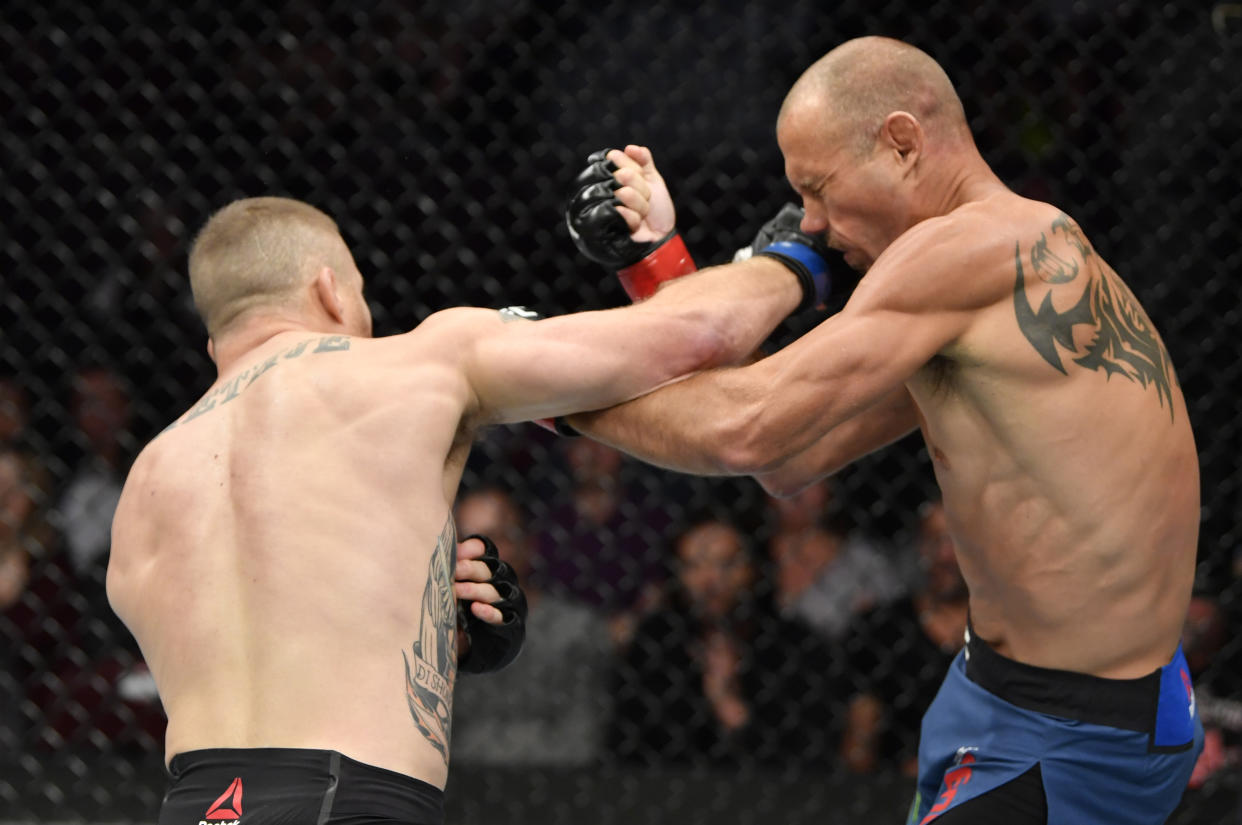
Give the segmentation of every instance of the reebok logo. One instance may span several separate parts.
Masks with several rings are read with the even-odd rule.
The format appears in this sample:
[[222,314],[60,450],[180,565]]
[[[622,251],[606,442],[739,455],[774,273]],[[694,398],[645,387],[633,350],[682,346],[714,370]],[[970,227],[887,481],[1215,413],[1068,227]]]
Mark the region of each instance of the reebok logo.
[[1187,670],[1184,666],[1179,668],[1180,676],[1188,698],[1188,707],[1189,715],[1193,718],[1195,714],[1196,703],[1194,690]]
[[242,814],[242,805],[243,785],[241,777],[236,777],[222,795],[210,806],[199,825],[239,825]]
[[973,772],[970,766],[976,762],[975,747],[962,747],[957,750],[955,766],[946,772],[943,779],[943,790],[936,802],[921,821],[919,825],[927,825],[947,810],[952,804],[957,795],[959,788],[970,780]]

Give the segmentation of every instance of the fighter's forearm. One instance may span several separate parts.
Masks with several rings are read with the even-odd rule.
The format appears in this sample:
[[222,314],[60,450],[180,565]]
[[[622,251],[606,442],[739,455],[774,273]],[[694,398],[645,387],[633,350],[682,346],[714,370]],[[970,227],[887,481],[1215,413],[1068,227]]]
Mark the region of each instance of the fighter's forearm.
[[657,466],[698,475],[751,475],[774,496],[791,495],[807,485],[904,436],[917,427],[917,409],[904,386],[899,387],[868,408],[825,432],[818,440],[772,467],[758,468],[740,440],[749,410],[761,402],[745,381],[745,373],[734,370],[717,370],[703,373],[649,395],[609,409],[570,417],[570,422],[583,433]]
[[902,385],[867,409],[835,426],[811,445],[770,470],[755,474],[755,478],[770,494],[780,497],[790,496],[821,478],[831,475],[854,461],[891,443],[911,432],[918,426],[917,410],[906,388]]
[[781,263],[762,259],[702,270],[669,283],[649,299],[628,307],[558,316],[527,324],[506,324],[489,315],[482,320],[464,310],[441,313],[452,316],[444,324],[462,317],[461,327],[474,333],[463,357],[470,384],[477,397],[481,420],[503,422],[536,419],[601,408],[626,401],[700,371],[736,362],[754,350],[801,301],[802,290],[797,278]]
[[641,303],[643,311],[689,315],[697,322],[710,329],[719,345],[709,366],[737,363],[751,355],[771,333],[773,329],[799,305],[803,297],[798,280],[785,266],[769,258],[758,258],[748,261],[710,268],[664,283],[652,297]]
[[585,435],[621,450],[648,463],[668,469],[699,475],[743,475],[747,469],[737,466],[730,452],[727,433],[730,422],[720,419],[725,410],[736,410],[743,391],[736,380],[737,370],[728,369],[703,372],[639,398],[607,409],[569,416],[569,423]]

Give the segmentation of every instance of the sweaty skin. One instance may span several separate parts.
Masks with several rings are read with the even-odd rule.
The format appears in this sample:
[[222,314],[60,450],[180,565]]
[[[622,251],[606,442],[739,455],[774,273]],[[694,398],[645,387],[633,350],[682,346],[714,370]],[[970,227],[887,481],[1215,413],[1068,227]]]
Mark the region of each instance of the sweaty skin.
[[[405,335],[369,338],[370,325],[325,311],[263,318],[213,344],[220,377],[202,400],[145,448],[131,470],[115,518],[107,588],[114,607],[139,642],[169,716],[166,755],[203,748],[291,747],[328,749],[444,787],[451,747],[451,702],[455,671],[454,530],[450,512],[471,441],[479,426],[554,415],[628,399],[703,367],[729,362],[753,348],[799,302],[799,287],[782,266],[766,265],[738,281],[728,273],[730,297],[711,298],[723,283],[708,270],[639,306],[530,322],[502,312],[461,308],[437,313]],[[353,296],[342,303],[365,312],[359,274],[335,282]]]
[[919,427],[927,443],[966,581],[974,630],[1003,654],[1030,664],[1114,678],[1141,677],[1166,664],[1176,649],[1192,586],[1199,519],[1198,459],[1181,390],[1162,341],[1132,293],[1095,251],[1075,222],[1052,205],[1024,199],[1006,188],[985,165],[969,139],[933,139],[908,112],[889,115],[874,152],[860,160],[831,138],[822,109],[792,94],[777,129],[788,175],[806,209],[803,231],[823,234],[864,276],[844,309],[783,350],[746,367],[714,370],[615,409],[572,417],[572,424],[594,437],[660,466],[702,474],[753,474],[773,494],[788,494]]

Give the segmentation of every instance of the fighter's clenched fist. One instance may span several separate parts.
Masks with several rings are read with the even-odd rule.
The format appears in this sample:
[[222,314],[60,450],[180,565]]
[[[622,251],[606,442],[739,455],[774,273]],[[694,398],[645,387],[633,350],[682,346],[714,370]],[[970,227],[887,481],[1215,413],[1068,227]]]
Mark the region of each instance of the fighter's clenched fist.
[[588,164],[575,181],[573,194],[565,211],[570,235],[584,255],[616,271],[628,295],[634,300],[649,297],[663,282],[697,270],[675,227],[675,211],[666,185],[656,168],[650,151],[645,147],[630,145],[624,151],[612,149],[596,151],[587,158]]

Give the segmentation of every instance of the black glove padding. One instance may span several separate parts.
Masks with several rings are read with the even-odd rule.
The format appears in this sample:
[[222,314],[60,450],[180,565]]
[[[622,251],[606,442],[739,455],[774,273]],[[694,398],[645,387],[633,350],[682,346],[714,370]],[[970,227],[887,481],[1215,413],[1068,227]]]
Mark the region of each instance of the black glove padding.
[[791,203],[786,203],[777,214],[762,226],[749,246],[739,249],[734,257],[734,261],[746,260],[754,255],[762,255],[778,259],[793,271],[802,285],[804,299],[798,310],[822,304],[827,297],[831,286],[827,263],[831,253],[823,238],[802,232],[800,226],[805,210]]
[[620,186],[612,174],[618,167],[606,157],[609,148],[595,152],[588,156],[588,165],[577,177],[573,185],[575,194],[571,198],[566,208],[566,220],[570,235],[581,252],[587,257],[613,270],[623,269],[640,261],[667,241],[668,237],[652,242],[636,242],[630,237],[631,232],[624,219],[615,208],[619,202],[612,193]]
[[474,616],[467,601],[459,600],[458,609],[470,642],[469,652],[458,663],[459,672],[480,673],[497,671],[511,663],[517,656],[524,642],[528,609],[525,596],[519,586],[517,575],[511,566],[501,560],[495,543],[485,536],[476,534],[461,540],[476,538],[484,542],[485,550],[481,559],[488,567],[492,575],[488,581],[498,592],[500,600],[492,605],[502,612],[503,622],[499,625],[492,625]]
[[803,232],[800,227],[805,214],[802,208],[793,203],[785,203],[778,212],[761,227],[749,247],[754,253],[778,241],[785,240],[797,242],[811,247],[827,257],[828,249],[822,239]]

